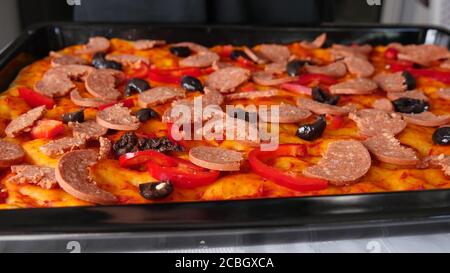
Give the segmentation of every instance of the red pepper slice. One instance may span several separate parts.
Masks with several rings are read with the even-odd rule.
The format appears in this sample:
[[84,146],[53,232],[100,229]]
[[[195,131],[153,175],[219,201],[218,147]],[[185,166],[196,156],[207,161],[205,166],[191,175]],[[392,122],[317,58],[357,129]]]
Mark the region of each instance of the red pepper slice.
[[392,72],[396,72],[403,71],[407,69],[412,69],[414,64],[412,62],[403,60],[395,60],[393,61],[387,61],[388,66],[389,64],[390,69]]
[[285,174],[285,172],[274,167],[267,165],[264,161],[274,157],[285,156],[304,156],[306,153],[306,149],[305,145],[297,144],[281,144],[277,150],[273,151],[262,151],[258,148],[251,151],[248,158],[252,170],[259,175],[281,186],[283,186],[296,191],[306,191],[321,190],[327,188],[328,184],[328,181],[322,179],[303,177],[305,176],[293,176]]
[[47,109],[52,109],[55,104],[54,100],[51,98],[41,94],[29,88],[21,87],[19,89],[18,87],[19,97],[21,98],[31,107],[36,107],[40,106],[45,105]]
[[311,88],[300,84],[292,83],[286,83],[279,86],[283,89],[299,94],[312,95],[312,90]]
[[327,85],[332,85],[338,82],[337,81],[335,78],[322,74],[311,73],[307,73],[305,74],[301,74],[296,82],[297,83],[303,85],[308,85],[314,82],[321,83]]
[[397,59],[398,51],[397,49],[393,48],[388,48],[384,53],[384,58],[387,59],[393,60]]
[[137,78],[144,79],[147,77],[150,70],[150,66],[147,64],[143,62],[140,62],[139,66],[136,68],[131,69],[131,71],[129,74],[129,78]]
[[221,58],[229,58],[233,50],[233,46],[231,45],[225,45],[220,48],[219,56],[220,54]]
[[124,107],[126,107],[130,108],[134,106],[134,100],[133,98],[130,98],[126,99],[116,102],[105,104],[98,107],[99,110],[103,110],[116,104],[121,103],[122,103]]
[[65,130],[64,126],[62,122],[57,120],[41,120],[37,122],[37,123],[32,129],[30,133],[33,138],[35,139],[44,138],[48,139],[52,139],[58,135],[62,134]]
[[419,69],[413,68],[413,63],[408,61],[398,61],[390,64],[390,70],[394,72],[405,71],[409,72],[410,73],[415,77],[427,77],[446,84],[450,84],[450,72],[431,69],[424,69],[426,68]]
[[341,116],[337,115],[335,116],[330,116],[331,121],[330,128],[334,130],[335,130],[339,129],[343,127],[345,122],[344,118]]

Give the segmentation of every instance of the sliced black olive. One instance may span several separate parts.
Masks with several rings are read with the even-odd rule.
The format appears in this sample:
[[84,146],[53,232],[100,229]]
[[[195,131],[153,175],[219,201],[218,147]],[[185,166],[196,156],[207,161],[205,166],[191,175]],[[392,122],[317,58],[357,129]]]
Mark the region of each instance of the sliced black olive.
[[93,56],[92,63],[92,64],[95,68],[100,69],[109,69],[122,70],[122,66],[121,63],[113,61],[107,60],[105,58],[105,54],[103,53],[97,53]]
[[240,57],[242,57],[246,59],[251,60],[245,52],[241,50],[233,50],[230,55],[230,57],[232,60],[236,60]]
[[198,79],[194,77],[187,75],[185,76],[183,76],[181,80],[181,87],[190,92],[197,91],[203,92],[203,86],[202,82]]
[[155,200],[162,199],[170,195],[173,191],[173,185],[168,181],[162,181],[160,182],[153,182],[140,184],[139,187],[140,193],[143,198],[150,200]]
[[403,97],[396,100],[392,101],[393,104],[396,112],[405,113],[410,113],[408,114],[415,113],[421,113],[428,110],[429,108],[429,104],[426,100],[422,100]]
[[311,141],[316,139],[320,137],[323,133],[326,127],[326,121],[324,116],[320,116],[315,122],[311,124],[307,124],[300,126],[297,130],[296,135],[300,138],[304,140]]
[[413,75],[410,73],[406,71],[405,70],[402,74],[402,75],[405,79],[405,82],[407,86],[407,90],[412,90],[416,88],[416,81]]
[[74,122],[78,122],[80,123],[84,122],[85,119],[84,114],[84,110],[80,110],[80,111],[66,113],[62,115],[62,119],[64,123]]
[[298,60],[293,60],[287,63],[286,70],[289,76],[298,76],[300,72],[300,70],[304,65],[309,63],[308,61]]
[[179,152],[184,150],[183,146],[182,146],[175,142],[173,142],[165,136],[161,137],[147,138],[139,138],[138,141],[137,146],[137,150],[154,150],[163,153],[170,152],[174,151]]
[[141,122],[145,122],[152,118],[154,118],[158,117],[158,114],[153,109],[149,108],[145,108],[138,110],[135,114],[135,115],[138,119]]
[[450,126],[447,126],[436,129],[436,130],[433,134],[432,138],[434,143],[438,145],[450,145]]
[[189,57],[187,56],[191,55],[191,51],[189,47],[181,46],[177,47],[172,47],[169,49],[172,54],[179,57]]
[[137,151],[138,147],[137,148],[139,137],[138,139],[137,135],[132,132],[128,132],[121,136],[119,140],[115,142],[113,146],[113,150],[116,156],[118,156],[122,155],[126,153],[133,152]]
[[134,92],[141,93],[151,88],[148,82],[145,80],[137,78],[132,78],[126,83],[125,90],[125,96],[129,96],[133,94]]
[[312,90],[312,96],[313,100],[317,101],[321,103],[324,103],[332,105],[336,105],[338,102],[340,98],[339,94],[334,96],[326,92],[319,87],[314,87]]

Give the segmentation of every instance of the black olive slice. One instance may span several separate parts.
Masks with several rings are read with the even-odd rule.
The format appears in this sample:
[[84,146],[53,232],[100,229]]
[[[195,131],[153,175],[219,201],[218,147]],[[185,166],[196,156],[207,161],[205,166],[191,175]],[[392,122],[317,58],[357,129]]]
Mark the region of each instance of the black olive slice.
[[169,49],[172,54],[179,57],[188,57],[192,53],[189,47],[181,46],[177,47],[172,47]]
[[103,53],[96,53],[93,58],[92,60],[92,64],[95,68],[100,69],[109,69],[122,70],[122,65],[119,63],[115,61],[110,61],[105,59],[105,54]]
[[85,119],[84,114],[84,110],[80,110],[80,111],[66,113],[62,115],[62,119],[64,123],[74,122],[78,122],[80,123],[84,122]]
[[446,126],[435,129],[437,130],[433,133],[432,138],[433,142],[438,145],[443,145],[445,146],[450,145],[450,126]]
[[423,100],[416,99],[404,97],[403,97],[396,100],[392,101],[393,104],[396,112],[405,113],[411,114],[412,113],[418,114],[428,110],[429,108],[429,104],[427,101]]
[[405,79],[405,82],[407,86],[407,90],[412,90],[416,88],[416,81],[413,75],[410,73],[406,71],[405,70],[402,74],[402,75]]
[[145,122],[152,118],[154,118],[158,117],[158,114],[153,109],[149,108],[145,108],[138,110],[135,114],[135,115],[138,119],[141,122]]
[[326,127],[326,121],[324,116],[320,116],[315,122],[311,124],[307,124],[300,126],[297,130],[296,135],[300,138],[304,140],[311,141],[321,137]]
[[140,193],[143,198],[150,200],[155,200],[162,199],[170,195],[173,191],[173,185],[168,181],[161,181],[159,182],[153,182],[140,184],[139,187]]
[[293,60],[287,63],[286,70],[289,76],[297,76],[300,74],[300,70],[305,64],[309,64],[311,62],[300,60]]
[[312,99],[318,102],[332,105],[336,105],[338,102],[340,98],[339,94],[334,96],[326,92],[320,88],[318,87],[314,87],[312,90]]
[[245,52],[241,50],[233,50],[230,55],[230,57],[232,60],[236,60],[240,57],[242,57],[248,60],[251,60]]
[[125,90],[125,96],[129,96],[133,94],[134,92],[141,93],[151,88],[151,87],[147,81],[142,79],[136,78],[132,78],[126,83]]
[[190,92],[197,91],[203,92],[203,85],[200,80],[194,77],[187,75],[185,76],[183,76],[181,80],[181,87]]

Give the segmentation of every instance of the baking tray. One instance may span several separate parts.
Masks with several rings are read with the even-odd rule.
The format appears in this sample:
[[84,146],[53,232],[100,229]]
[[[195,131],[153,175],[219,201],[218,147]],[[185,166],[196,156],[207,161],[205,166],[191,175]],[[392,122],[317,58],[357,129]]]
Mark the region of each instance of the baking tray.
[[[142,205],[17,209],[0,211],[0,242],[26,242],[30,240],[66,240],[70,238],[121,239],[149,243],[141,238],[152,238],[152,248],[197,245],[201,238],[207,238],[219,245],[236,242],[253,244],[262,241],[318,240],[379,235],[383,234],[424,233],[450,230],[450,190],[429,190],[421,191],[396,192],[330,196],[203,202],[165,203]],[[31,27],[0,53],[0,91],[5,90],[21,68],[55,50],[74,44],[85,43],[89,37],[96,35],[129,39],[149,38],[154,39],[164,39],[169,42],[192,41],[209,46],[228,43],[251,45],[270,42],[284,43],[313,38],[324,31],[328,33],[328,43],[337,42],[347,44],[355,43],[386,44],[391,42],[412,43],[431,43],[450,46],[450,32],[442,28],[426,26],[361,25],[353,26],[322,25],[311,27],[282,27],[171,25],[80,23],[49,23]]]

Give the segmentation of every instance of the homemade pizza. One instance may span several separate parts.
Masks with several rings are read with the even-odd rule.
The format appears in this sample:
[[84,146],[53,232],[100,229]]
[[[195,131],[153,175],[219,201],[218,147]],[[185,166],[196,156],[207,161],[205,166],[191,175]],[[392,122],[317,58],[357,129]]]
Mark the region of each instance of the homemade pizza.
[[387,45],[327,44],[327,35],[323,34],[312,41],[300,41],[289,44],[219,45],[210,48],[193,42],[168,43],[162,40],[144,40],[132,41],[93,36],[84,44],[67,47],[25,67],[0,98],[0,209],[27,208],[222,200],[353,194],[450,188],[450,53],[447,48],[431,44],[405,45],[394,43]]

